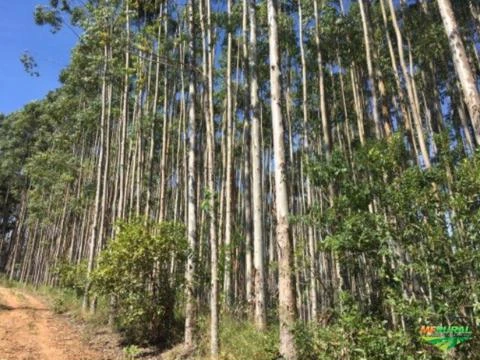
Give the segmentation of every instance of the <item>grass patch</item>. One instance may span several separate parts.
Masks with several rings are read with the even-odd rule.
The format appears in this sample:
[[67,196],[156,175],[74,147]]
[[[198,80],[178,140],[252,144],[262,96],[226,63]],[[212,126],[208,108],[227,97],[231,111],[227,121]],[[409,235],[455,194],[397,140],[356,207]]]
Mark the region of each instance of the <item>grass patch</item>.
[[[75,290],[63,288],[56,288],[44,285],[40,286],[36,286],[15,281],[10,280],[4,276],[0,276],[0,284],[1,286],[13,289],[21,289],[38,295],[45,300],[53,311],[58,314],[67,314],[81,320],[93,325],[105,325],[108,321],[108,305],[106,300],[102,298],[98,298],[97,307],[96,311],[93,315],[90,311],[84,312],[82,309],[82,298],[77,294]],[[15,291],[15,295],[20,298],[25,298],[22,294]]]
[[[253,324],[245,319],[238,319],[230,315],[224,314],[221,319],[219,332],[220,342],[220,360],[274,360],[279,358],[278,343],[278,328],[277,324],[272,324],[266,331],[262,332],[258,331]],[[199,333],[202,334],[198,351],[199,359],[209,359],[209,343],[210,339],[209,328],[209,317],[203,317],[199,323]]]
[[48,301],[53,311],[58,314],[68,314],[74,317],[74,318],[83,320],[94,326],[104,325],[108,323],[108,306],[107,301],[103,298],[97,298],[97,305],[95,313],[88,311],[83,311],[82,306],[83,299],[77,295],[76,291],[71,289],[54,288],[45,286],[41,286],[35,290]]
[[20,283],[11,280],[4,274],[0,274],[0,284],[2,287],[9,288],[13,288],[18,287],[18,284]]

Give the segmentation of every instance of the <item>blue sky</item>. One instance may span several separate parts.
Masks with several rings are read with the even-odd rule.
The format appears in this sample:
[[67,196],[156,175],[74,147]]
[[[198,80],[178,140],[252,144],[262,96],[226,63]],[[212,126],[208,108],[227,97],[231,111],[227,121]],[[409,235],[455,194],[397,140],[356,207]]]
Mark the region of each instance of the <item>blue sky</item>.
[[[38,26],[34,23],[33,14],[36,5],[47,4],[49,0],[0,0],[0,13],[2,17],[0,24],[0,42],[1,46],[0,67],[0,113],[6,114],[20,109],[24,105],[32,101],[42,99],[49,91],[59,87],[58,74],[69,64],[70,52],[78,38],[66,27],[56,34],[52,34],[49,28]],[[36,60],[40,77],[32,77],[26,73],[19,59],[21,55],[25,50],[29,52]]]

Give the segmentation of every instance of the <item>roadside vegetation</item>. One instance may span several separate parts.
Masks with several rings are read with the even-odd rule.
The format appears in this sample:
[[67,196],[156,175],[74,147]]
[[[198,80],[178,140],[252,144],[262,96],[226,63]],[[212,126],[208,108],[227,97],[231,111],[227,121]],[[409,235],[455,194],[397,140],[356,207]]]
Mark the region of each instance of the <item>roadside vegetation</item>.
[[[480,288],[480,99],[478,88],[480,73],[480,0],[187,0],[51,0],[35,9],[35,22],[57,32],[72,26],[80,34],[69,64],[60,75],[61,87],[11,115],[0,115],[0,270],[7,278],[25,284],[50,297],[55,310],[109,326],[121,335],[127,358],[145,355],[144,347],[155,347],[157,352],[172,350],[169,357],[232,360],[312,360],[316,359],[375,360],[418,360],[473,359],[479,356]],[[456,325],[474,329],[474,338],[446,352],[421,340],[421,326]],[[28,53],[20,59],[28,72],[37,76],[35,60]]]

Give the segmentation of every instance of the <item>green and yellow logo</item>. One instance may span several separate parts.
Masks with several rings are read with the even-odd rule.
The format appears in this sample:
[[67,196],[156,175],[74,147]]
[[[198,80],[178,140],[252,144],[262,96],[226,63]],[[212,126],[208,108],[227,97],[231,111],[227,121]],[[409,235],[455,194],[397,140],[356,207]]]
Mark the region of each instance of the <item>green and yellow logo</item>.
[[471,329],[467,326],[422,326],[420,329],[420,333],[422,340],[444,351],[447,351],[453,348],[459,344],[471,339],[472,337],[472,333]]

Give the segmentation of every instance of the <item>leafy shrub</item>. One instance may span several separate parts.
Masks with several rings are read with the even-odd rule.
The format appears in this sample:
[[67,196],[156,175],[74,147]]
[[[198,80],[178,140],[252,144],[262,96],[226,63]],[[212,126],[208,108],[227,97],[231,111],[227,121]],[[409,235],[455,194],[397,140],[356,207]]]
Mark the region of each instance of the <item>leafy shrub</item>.
[[123,352],[126,360],[132,360],[136,358],[141,352],[141,350],[135,345],[130,345],[123,348]]
[[336,359],[367,360],[400,359],[404,360],[423,359],[434,359],[424,351],[418,350],[416,341],[405,332],[390,330],[385,322],[362,313],[357,305],[351,299],[345,298],[344,308],[338,319],[332,325],[324,326],[317,324],[298,324],[295,331],[300,360],[332,360]]
[[54,298],[52,303],[53,307],[53,311],[58,314],[60,314],[64,313],[68,310],[65,304],[65,299],[62,297],[58,297]]
[[176,326],[175,311],[177,290],[181,288],[187,247],[184,227],[178,224],[168,222],[157,224],[146,222],[142,219],[136,219],[129,222],[120,222],[117,227],[116,236],[99,256],[98,265],[92,276],[94,290],[99,294],[114,299],[115,320],[119,328],[126,336],[128,341],[141,342],[166,343],[170,341]]
[[60,287],[73,290],[77,296],[82,296],[84,292],[87,276],[87,264],[86,260],[84,260],[78,264],[73,264],[66,261],[60,262],[55,269],[55,273],[58,278]]

